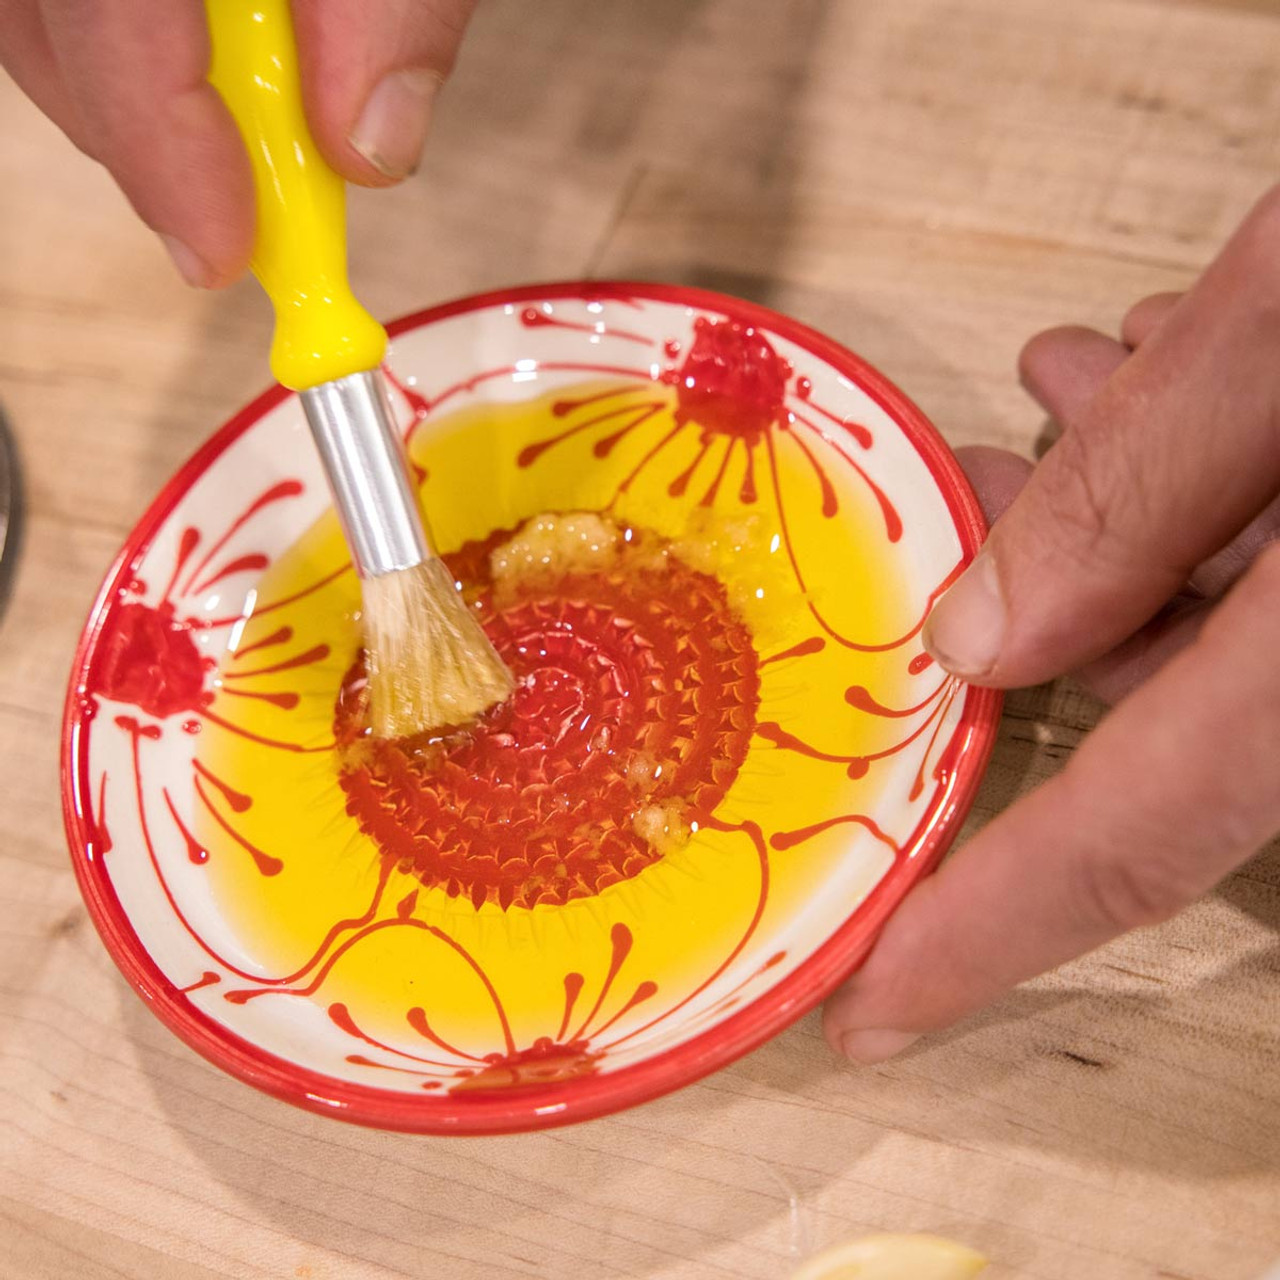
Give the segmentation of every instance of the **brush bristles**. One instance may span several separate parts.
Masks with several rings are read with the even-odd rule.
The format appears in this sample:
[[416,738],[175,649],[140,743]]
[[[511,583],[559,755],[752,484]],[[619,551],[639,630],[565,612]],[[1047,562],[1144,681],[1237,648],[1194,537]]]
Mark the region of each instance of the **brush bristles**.
[[412,568],[366,578],[362,584],[366,655],[368,666],[370,720],[373,733],[382,739],[404,738],[437,728],[467,724],[510,695],[514,680],[465,602],[445,564],[434,557]]

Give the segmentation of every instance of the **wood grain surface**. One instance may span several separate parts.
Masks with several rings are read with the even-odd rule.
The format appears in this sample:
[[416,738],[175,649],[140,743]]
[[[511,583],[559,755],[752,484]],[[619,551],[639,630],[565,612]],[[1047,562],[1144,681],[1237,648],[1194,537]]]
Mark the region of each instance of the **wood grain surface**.
[[[809,1250],[868,1230],[939,1231],[988,1252],[993,1280],[1255,1280],[1280,1254],[1280,852],[1274,844],[1195,909],[1030,984],[984,1015],[878,1069],[854,1069],[829,1055],[813,1016],[705,1083],[616,1118],[537,1136],[447,1141],[369,1133],[298,1112],[221,1075],[164,1031],[117,974],[80,905],[61,833],[57,776],[59,706],[76,636],[108,560],[157,487],[212,429],[265,383],[269,311],[251,282],[214,296],[186,292],[111,183],[5,82],[0,88],[0,389],[23,455],[27,519],[14,594],[0,629],[0,1268],[5,1279],[567,1277],[746,1280],[782,1277]],[[353,273],[374,310],[386,316],[500,284],[591,275],[659,279],[724,289],[790,312],[857,349],[910,391],[954,443],[993,441],[1030,453],[1044,425],[1013,375],[1017,348],[1035,329],[1070,320],[1112,329],[1137,296],[1185,285],[1280,170],[1280,13],[1274,0],[511,0],[483,0],[420,174],[398,191],[352,197]],[[1062,766],[1101,708],[1063,684],[1013,695],[973,826]]]

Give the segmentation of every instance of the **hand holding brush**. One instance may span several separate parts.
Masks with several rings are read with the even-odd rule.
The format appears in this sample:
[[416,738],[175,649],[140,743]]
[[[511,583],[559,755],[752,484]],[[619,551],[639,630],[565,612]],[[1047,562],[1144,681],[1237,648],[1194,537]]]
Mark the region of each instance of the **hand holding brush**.
[[210,79],[224,98],[248,145],[257,193],[258,226],[251,266],[274,304],[276,325],[271,354],[272,371],[282,384],[298,392],[332,487],[335,505],[361,581],[372,729],[379,737],[403,737],[439,727],[467,723],[510,694],[513,681],[427,539],[380,370],[387,335],[352,296],[346,277],[344,189],[341,179],[323,162],[305,120],[288,0],[207,0],[213,57]]

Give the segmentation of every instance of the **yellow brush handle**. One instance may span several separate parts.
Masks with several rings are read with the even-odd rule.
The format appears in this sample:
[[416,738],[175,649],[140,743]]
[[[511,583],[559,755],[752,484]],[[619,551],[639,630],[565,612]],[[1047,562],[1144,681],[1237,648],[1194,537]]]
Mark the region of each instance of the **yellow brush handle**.
[[347,282],[345,230],[345,194],[343,181],[323,160],[311,136],[303,110],[295,42],[288,0],[206,0],[212,45],[210,80],[230,108],[250,152],[256,190],[257,232],[251,266],[275,307],[276,323],[270,359],[273,375],[286,387],[301,390],[379,366],[386,349],[386,332],[356,301]]

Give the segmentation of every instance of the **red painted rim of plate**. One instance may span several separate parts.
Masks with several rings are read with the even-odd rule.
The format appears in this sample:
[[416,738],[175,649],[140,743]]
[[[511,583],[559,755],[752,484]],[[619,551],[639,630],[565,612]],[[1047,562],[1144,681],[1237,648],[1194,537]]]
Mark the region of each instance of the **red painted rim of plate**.
[[[271,1095],[309,1110],[372,1127],[430,1134],[501,1134],[577,1122],[629,1108],[694,1082],[746,1054],[814,1008],[865,958],[885,921],[913,885],[937,864],[974,799],[995,739],[1002,695],[993,690],[969,687],[956,733],[967,732],[951,785],[927,810],[895,863],[841,927],[793,972],[722,1022],[648,1059],[611,1072],[561,1083],[471,1094],[465,1100],[425,1095],[420,1099],[352,1083],[297,1066],[250,1043],[203,1013],[158,969],[131,926],[101,862],[91,851],[92,833],[81,798],[89,795],[85,731],[89,723],[78,692],[95,655],[96,640],[132,566],[190,487],[228,447],[291,394],[277,385],[257,398],[221,427],[166,484],[132,532],[102,584],[77,647],[64,713],[60,762],[64,820],[75,874],[92,919],[117,966],[155,1014],[188,1045],[216,1065]],[[806,326],[753,303],[698,289],[621,281],[576,281],[528,286],[474,295],[402,317],[387,327],[392,336],[462,313],[527,301],[598,301],[640,299],[685,306],[758,325],[806,350],[855,382],[893,418],[927,466],[951,513],[967,563],[985,538],[986,522],[958,462],[923,413],[888,380],[847,349]]]

